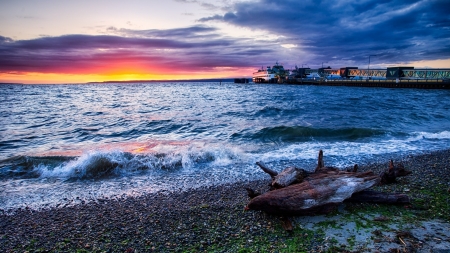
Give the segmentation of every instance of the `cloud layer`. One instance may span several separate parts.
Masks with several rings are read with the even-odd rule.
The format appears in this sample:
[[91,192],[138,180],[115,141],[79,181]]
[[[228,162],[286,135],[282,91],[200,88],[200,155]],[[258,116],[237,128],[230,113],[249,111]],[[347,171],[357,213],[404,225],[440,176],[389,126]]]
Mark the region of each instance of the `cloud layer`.
[[318,1],[312,0],[294,1],[261,0],[257,3],[243,2],[234,5],[234,10],[223,14],[202,18],[200,22],[210,22],[214,21],[225,22],[232,25],[265,31],[269,34],[275,34],[283,36],[283,43],[296,44],[300,47],[298,53],[305,52],[305,58],[310,61],[322,62],[326,61],[347,62],[353,62],[357,64],[365,64],[369,55],[378,54],[376,61],[386,64],[400,62],[408,62],[422,60],[450,59],[450,9],[448,0],[368,0],[364,1],[354,0],[328,0]]
[[264,53],[274,53],[269,49],[262,49],[257,45],[244,45],[241,41],[223,37],[217,34],[215,28],[200,25],[191,27],[166,30],[136,30],[118,29],[111,27],[107,30],[117,35],[67,35],[56,37],[45,37],[29,40],[21,40],[17,41],[4,37],[0,37],[0,72],[31,72],[54,73],[96,73],[101,70],[120,65],[124,68],[138,66],[148,71],[161,70],[177,72],[185,72],[224,67],[240,67],[247,66],[248,62],[241,57],[246,56],[252,57]]
[[[136,30],[111,27],[107,28],[103,35],[87,35],[77,34],[38,38],[27,40],[14,40],[0,35],[0,73],[30,73],[95,74],[108,73],[116,71],[138,71],[148,73],[184,74],[193,73],[220,72],[220,69],[245,69],[241,76],[251,76],[249,70],[272,64],[279,61],[289,68],[296,64],[306,64],[314,69],[324,63],[333,67],[353,66],[366,67],[369,55],[378,55],[372,59],[372,64],[381,66],[425,60],[450,59],[450,8],[447,0],[369,0],[362,1],[350,0],[325,0],[321,1],[309,0],[300,1],[294,0],[260,0],[234,3],[226,8],[210,6],[211,11],[219,13],[199,19],[197,25],[171,29],[158,29]],[[249,30],[249,36],[226,36],[219,27],[224,24]],[[199,4],[203,6],[206,2],[178,0],[179,4]]]

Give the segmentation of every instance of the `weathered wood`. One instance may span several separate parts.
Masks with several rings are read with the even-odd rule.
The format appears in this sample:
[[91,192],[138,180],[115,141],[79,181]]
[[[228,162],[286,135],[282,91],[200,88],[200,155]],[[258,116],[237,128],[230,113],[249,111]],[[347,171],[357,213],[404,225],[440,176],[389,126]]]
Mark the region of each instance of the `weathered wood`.
[[326,166],[324,165],[323,156],[323,152],[324,151],[320,150],[318,156],[318,161],[317,166],[314,171],[313,173],[317,173],[325,171],[334,170],[336,171],[340,169],[335,167],[330,166]]
[[307,172],[305,170],[293,167],[289,167],[285,169],[281,172],[279,173],[269,168],[264,164],[262,162],[258,162],[256,163],[263,171],[271,176],[272,180],[271,186],[275,189],[281,188],[285,187],[294,183],[298,183],[304,180],[302,179],[307,176]]
[[350,198],[345,201],[352,202],[364,202],[368,203],[389,204],[410,204],[410,198],[406,194],[381,192],[370,190],[365,190],[363,191],[354,193]]
[[252,198],[246,207],[246,210],[261,210],[269,213],[283,215],[308,215],[323,214],[331,212],[338,204],[344,201],[351,201],[394,204],[410,204],[409,196],[402,194],[385,193],[366,190],[369,188],[382,182],[387,183],[395,182],[397,177],[409,175],[411,172],[404,169],[404,167],[400,164],[395,167],[391,159],[389,169],[377,176],[372,171],[364,172],[358,172],[358,166],[356,165],[346,171],[342,171],[334,167],[325,167],[323,159],[323,151],[319,150],[317,165],[313,173],[293,167],[289,167],[279,173],[268,168],[260,162],[257,164],[262,170],[270,175],[272,179],[271,187],[276,189],[260,195],[255,194],[251,189],[247,189],[249,196]]
[[406,176],[412,173],[411,171],[406,170],[402,164],[397,164],[397,166],[394,166],[394,164],[392,160],[390,160],[389,168],[385,171],[380,174],[380,178],[381,178],[380,184],[390,184],[395,183],[397,182],[397,178],[400,177]]
[[349,172],[357,172],[358,170],[358,166],[356,163],[353,168],[350,168],[346,170]]
[[318,158],[318,162],[317,166],[315,170],[316,171],[324,167],[326,166],[324,166],[323,157],[323,151],[321,150],[319,150]]
[[379,183],[379,177],[370,172],[359,173],[355,173],[331,169],[327,170],[321,169],[307,177],[302,183],[291,185],[287,187],[268,192],[256,197],[250,201],[246,208],[248,210],[261,210],[272,214],[291,215],[307,215],[330,212],[335,205],[351,197],[353,193],[361,191]]
[[272,185],[273,187],[277,189],[289,186],[289,185],[302,182],[305,177],[307,176],[307,172],[305,170],[293,167],[288,167],[273,178]]
[[272,179],[279,174],[275,171],[269,168],[261,162],[256,162],[256,166],[257,165],[266,173],[270,175]]

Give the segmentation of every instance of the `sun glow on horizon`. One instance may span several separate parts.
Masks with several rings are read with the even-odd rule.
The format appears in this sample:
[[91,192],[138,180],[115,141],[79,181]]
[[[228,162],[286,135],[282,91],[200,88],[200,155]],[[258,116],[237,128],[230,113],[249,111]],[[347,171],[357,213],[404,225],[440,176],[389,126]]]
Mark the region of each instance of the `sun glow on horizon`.
[[150,80],[154,81],[175,80],[205,79],[214,78],[239,78],[248,76],[253,72],[253,68],[218,67],[218,68],[199,69],[198,71],[186,70],[184,71],[180,70],[171,72],[151,71],[146,71],[145,67],[138,70],[131,68],[110,68],[109,70],[93,74],[71,73],[51,73],[29,72],[18,72],[0,73],[0,83],[11,83],[34,84],[70,84],[79,83],[100,82],[117,81]]

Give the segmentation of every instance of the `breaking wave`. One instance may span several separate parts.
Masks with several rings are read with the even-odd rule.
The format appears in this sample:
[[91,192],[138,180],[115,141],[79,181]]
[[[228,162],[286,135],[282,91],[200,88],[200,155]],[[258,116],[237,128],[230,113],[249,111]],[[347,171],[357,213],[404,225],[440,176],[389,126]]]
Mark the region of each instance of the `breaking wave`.
[[79,179],[100,179],[114,177],[128,176],[149,173],[169,172],[197,167],[202,168],[209,166],[226,166],[241,159],[241,152],[236,148],[225,148],[218,146],[214,147],[200,148],[193,146],[177,147],[164,148],[162,153],[132,154],[134,153],[119,151],[92,151],[77,157],[53,156],[42,157],[22,156],[8,159],[0,162],[0,179],[16,178],[46,178]]

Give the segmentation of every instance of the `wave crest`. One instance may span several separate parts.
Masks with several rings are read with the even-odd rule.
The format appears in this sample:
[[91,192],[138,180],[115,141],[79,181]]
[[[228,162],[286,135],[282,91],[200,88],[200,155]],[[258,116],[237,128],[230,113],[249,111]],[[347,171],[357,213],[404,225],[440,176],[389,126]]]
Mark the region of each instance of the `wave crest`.
[[45,157],[21,157],[0,162],[0,178],[6,179],[11,178],[57,178],[81,180],[90,179],[100,179],[133,175],[138,174],[147,173],[173,172],[178,170],[196,168],[205,168],[209,166],[226,166],[241,159],[242,153],[239,149],[220,146],[193,146],[162,146],[157,152],[144,154],[133,154],[129,152],[117,151],[94,151],[88,152],[78,157],[55,157],[51,156]]

